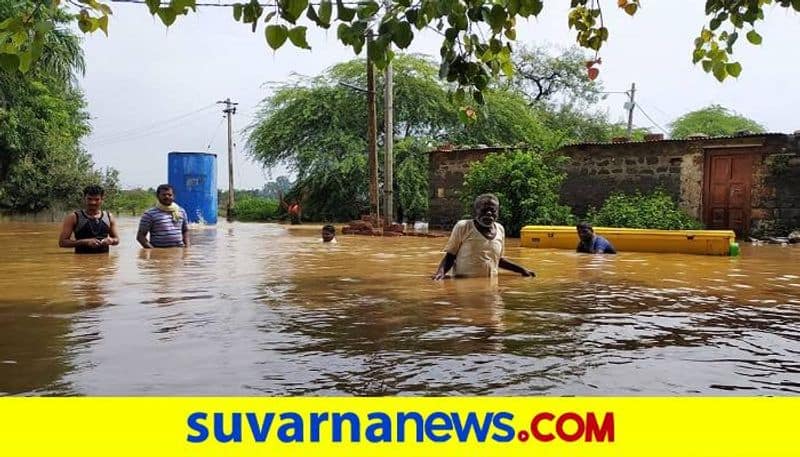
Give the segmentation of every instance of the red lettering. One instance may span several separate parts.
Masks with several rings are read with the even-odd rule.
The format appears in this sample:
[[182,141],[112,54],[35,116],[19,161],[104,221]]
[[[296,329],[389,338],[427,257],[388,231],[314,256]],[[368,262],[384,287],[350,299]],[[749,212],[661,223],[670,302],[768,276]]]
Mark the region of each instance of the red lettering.
[[[615,442],[615,431],[614,414],[610,412],[605,413],[601,424],[594,412],[588,412],[584,416],[575,412],[567,412],[557,417],[549,412],[540,412],[532,420],[530,426],[531,435],[539,442],[550,442],[556,439],[556,435],[563,442],[574,442],[582,439],[588,442]],[[553,422],[555,419],[555,433],[542,431],[542,422]]]
[[591,442],[593,438],[597,442],[615,442],[615,435],[614,416],[612,412],[607,412],[604,416],[602,425],[598,425],[596,417],[594,413],[587,413],[586,430],[586,434],[585,438],[586,442]]
[[[573,442],[578,440],[583,436],[585,429],[585,425],[581,416],[573,412],[563,414],[559,417],[556,423],[556,432],[561,440],[568,442]],[[565,430],[565,422],[570,421],[577,423],[577,429],[572,434]]]
[[539,422],[546,420],[547,421],[551,421],[556,417],[551,413],[543,412],[538,414],[532,419],[530,428],[533,435],[537,440],[543,442],[547,442],[551,441],[555,439],[554,435],[549,433],[545,434],[541,433],[538,428]]

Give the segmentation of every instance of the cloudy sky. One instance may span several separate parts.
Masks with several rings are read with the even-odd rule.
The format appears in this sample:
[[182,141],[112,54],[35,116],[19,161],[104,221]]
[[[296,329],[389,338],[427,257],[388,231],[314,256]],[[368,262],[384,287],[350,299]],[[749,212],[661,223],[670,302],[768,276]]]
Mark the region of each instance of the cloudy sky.
[[[251,123],[260,101],[269,94],[269,83],[287,80],[291,74],[316,75],[336,63],[355,56],[336,40],[335,30],[325,31],[309,27],[310,52],[287,45],[275,53],[266,46],[262,24],[254,35],[247,26],[233,21],[230,8],[207,7],[180,19],[169,30],[151,17],[143,5],[114,4],[109,37],[98,34],[85,38],[84,45],[88,69],[80,84],[87,95],[94,132],[84,143],[98,165],[118,168],[124,187],[150,187],[166,180],[166,160],[168,151],[208,151],[218,153],[218,187],[227,187],[226,128],[220,108],[215,102],[228,97],[240,103],[234,121],[237,143],[234,167],[237,188],[260,188],[265,181],[285,173],[284,169],[266,170],[247,159],[241,130]],[[739,40],[736,57],[745,67],[740,78],[721,83],[691,64],[692,42],[705,20],[702,0],[642,0],[643,7],[633,19],[617,8],[614,1],[607,0],[605,19],[611,35],[602,52],[601,78],[608,91],[624,91],[636,82],[638,103],[658,126],[636,111],[635,124],[659,131],[683,113],[717,102],[757,121],[773,132],[791,132],[800,129],[800,92],[797,82],[800,71],[800,60],[792,57],[800,28],[800,15],[783,8],[770,8],[759,31],[765,40],[759,48]],[[568,1],[548,0],[540,17],[518,25],[520,43],[568,47],[575,41],[567,27]],[[440,37],[430,32],[416,36],[410,51],[438,56]],[[624,95],[610,95],[600,106],[616,120],[624,119]]]

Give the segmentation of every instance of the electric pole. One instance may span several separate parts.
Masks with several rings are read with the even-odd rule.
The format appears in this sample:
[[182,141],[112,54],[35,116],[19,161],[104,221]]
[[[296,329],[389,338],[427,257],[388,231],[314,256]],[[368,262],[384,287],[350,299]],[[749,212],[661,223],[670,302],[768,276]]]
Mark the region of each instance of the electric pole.
[[[386,150],[385,165],[385,179],[384,192],[386,197],[385,214],[386,226],[390,226],[393,221],[393,119],[393,69],[390,61],[387,65],[385,73],[385,92],[384,96],[385,110],[385,146]],[[386,1],[387,11],[391,4]]]
[[234,205],[234,187],[233,160],[232,115],[236,113],[236,106],[238,103],[231,101],[229,97],[222,101],[218,101],[217,104],[224,104],[226,108],[222,111],[227,115],[228,133],[228,174],[229,180],[228,197],[226,213],[226,217],[229,222],[232,218],[232,209]]
[[[368,163],[370,175],[369,189],[370,195],[370,215],[373,224],[377,224],[380,219],[379,210],[378,181],[377,138],[377,116],[374,65],[368,57],[367,60],[367,88],[368,110]],[[367,35],[368,44],[374,38],[371,29]]]
[[627,136],[629,140],[632,138],[633,118],[633,113],[635,106],[635,83],[632,83],[631,88],[629,92],[629,102],[627,103],[629,112],[628,115]]

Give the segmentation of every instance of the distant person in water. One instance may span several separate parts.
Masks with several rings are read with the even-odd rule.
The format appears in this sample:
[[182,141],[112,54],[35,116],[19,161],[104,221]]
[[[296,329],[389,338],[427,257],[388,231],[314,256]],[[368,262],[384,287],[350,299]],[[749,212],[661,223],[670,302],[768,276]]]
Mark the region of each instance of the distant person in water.
[[332,225],[326,225],[322,227],[321,233],[322,241],[325,243],[331,243],[335,244],[338,243],[335,236],[336,234],[335,227]]
[[581,222],[576,227],[579,239],[580,240],[577,249],[577,253],[604,254],[616,254],[615,249],[609,241],[603,237],[595,234],[591,225],[585,222]]
[[174,190],[168,183],[157,186],[156,194],[158,202],[156,206],[146,211],[142,216],[138,227],[137,241],[146,249],[154,248],[186,247],[190,245],[188,230],[188,219],[185,210],[174,202]]
[[291,204],[287,204],[282,195],[279,194],[279,199],[282,207],[286,209],[290,219],[291,225],[297,225],[301,223],[301,208],[299,204],[298,200],[295,199]]
[[503,255],[505,234],[503,226],[495,221],[499,216],[500,207],[498,198],[492,194],[482,194],[474,200],[474,218],[462,220],[455,224],[445,248],[445,255],[432,279],[440,280],[445,278],[449,270],[453,268],[455,277],[484,277],[496,276],[499,268],[509,270],[526,277],[533,277],[536,273],[506,259]]
[[119,238],[117,230],[116,221],[109,212],[101,209],[105,192],[102,187],[96,185],[86,186],[83,192],[83,198],[84,208],[65,217],[59,239],[59,246],[63,248],[73,248],[77,254],[100,253],[109,253],[109,246],[115,246],[119,244]]
[[301,208],[298,202],[296,201],[288,206],[288,212],[290,216],[291,224],[296,225],[301,223]]

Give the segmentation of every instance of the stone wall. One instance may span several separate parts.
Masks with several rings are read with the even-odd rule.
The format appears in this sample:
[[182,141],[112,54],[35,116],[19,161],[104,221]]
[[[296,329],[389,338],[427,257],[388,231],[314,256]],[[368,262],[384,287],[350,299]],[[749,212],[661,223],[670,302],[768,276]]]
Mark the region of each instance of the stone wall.
[[785,236],[791,230],[800,228],[800,132],[794,135],[768,136],[765,143],[765,153],[755,167],[754,174],[754,182],[751,200],[751,233],[756,236],[765,235]]
[[[691,169],[696,159],[686,148],[686,143],[679,141],[661,141],[612,144],[585,144],[565,147],[558,152],[571,158],[567,166],[567,177],[562,187],[561,202],[573,208],[573,214],[584,216],[591,206],[599,208],[608,196],[615,192],[633,193],[637,191],[647,192],[660,187],[679,202],[683,193],[690,197],[701,192],[682,191],[682,186],[690,187],[695,184],[693,179],[687,178],[685,185],[682,179],[683,168]],[[700,183],[702,183],[702,153],[700,155]],[[683,206],[689,207],[694,206],[695,201],[687,201]]]
[[[584,216],[591,206],[599,207],[612,192],[650,192],[660,187],[674,198],[687,213],[698,219],[703,220],[704,171],[706,151],[734,148],[752,148],[755,157],[751,193],[751,233],[755,235],[785,235],[788,230],[800,228],[800,135],[766,134],[736,137],[687,140],[671,140],[619,143],[592,143],[566,146],[557,152],[571,159],[567,166],[567,176],[561,190],[561,201],[572,208],[575,215]],[[460,197],[464,174],[472,162],[483,159],[488,153],[504,151],[503,147],[463,150],[435,151],[430,154],[430,207],[429,218],[431,226],[447,229],[465,213]]]
[[448,230],[465,215],[465,208],[460,198],[465,174],[472,162],[482,160],[487,154],[508,150],[505,148],[488,148],[442,150],[432,151],[429,155],[429,227]]

